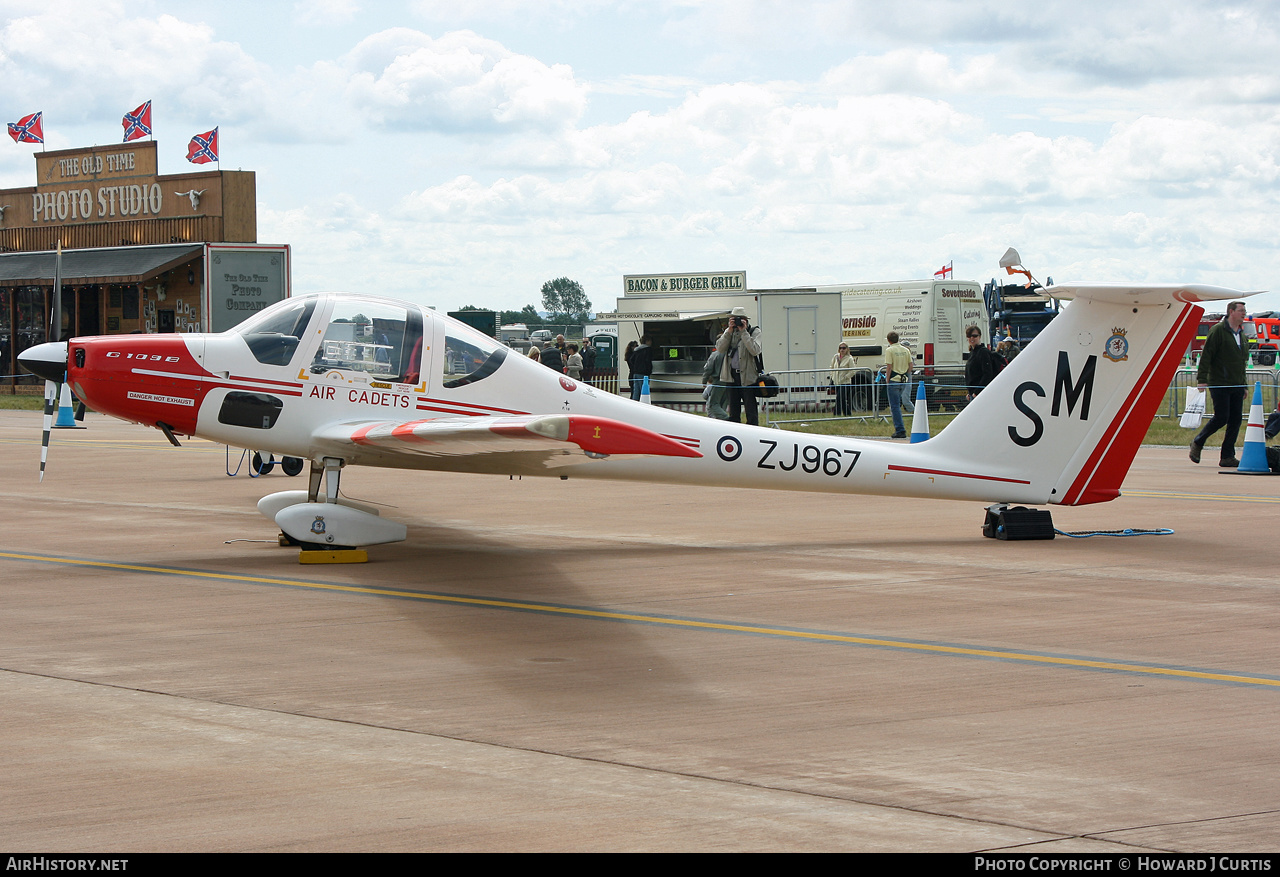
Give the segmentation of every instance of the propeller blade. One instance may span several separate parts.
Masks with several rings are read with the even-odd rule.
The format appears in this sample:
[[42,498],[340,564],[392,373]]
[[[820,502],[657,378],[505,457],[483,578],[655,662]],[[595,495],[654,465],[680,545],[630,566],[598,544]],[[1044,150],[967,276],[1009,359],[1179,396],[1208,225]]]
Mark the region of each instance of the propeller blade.
[[57,393],[57,384],[46,379],[45,386],[45,406],[40,461],[40,474],[39,479],[42,483],[45,474],[48,448],[51,432],[54,404]]
[[46,342],[26,349],[18,355],[18,363],[28,371],[37,376],[45,379],[45,407],[40,466],[40,480],[43,480],[46,466],[48,446],[51,432],[54,403],[57,397],[59,383],[66,379],[68,346],[65,342]]

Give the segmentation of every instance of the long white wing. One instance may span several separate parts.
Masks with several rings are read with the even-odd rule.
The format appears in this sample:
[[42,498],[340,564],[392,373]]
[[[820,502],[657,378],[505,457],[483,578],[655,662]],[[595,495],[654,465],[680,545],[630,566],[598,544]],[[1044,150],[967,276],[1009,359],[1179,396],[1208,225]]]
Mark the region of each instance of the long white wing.
[[371,465],[519,474],[584,463],[594,457],[619,456],[655,456],[700,457],[700,453],[675,440],[643,428],[607,418],[581,415],[526,415],[433,419],[429,420],[340,422],[323,427],[312,438],[315,453],[341,455],[349,461]]

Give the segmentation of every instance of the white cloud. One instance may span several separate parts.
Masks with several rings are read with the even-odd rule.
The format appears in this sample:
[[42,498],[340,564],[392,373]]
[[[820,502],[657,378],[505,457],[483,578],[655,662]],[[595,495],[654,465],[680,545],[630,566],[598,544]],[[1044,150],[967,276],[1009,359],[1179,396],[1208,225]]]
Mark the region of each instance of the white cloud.
[[[407,28],[390,28],[361,39],[343,57],[318,60],[303,69],[279,71],[249,54],[237,43],[218,38],[211,26],[166,14],[130,16],[118,2],[62,3],[11,17],[0,28],[0,78],[7,94],[37,96],[49,119],[64,123],[103,122],[147,99],[153,99],[158,121],[206,119],[225,125],[242,123],[247,134],[279,142],[350,140],[382,127],[400,131],[491,132],[505,130],[557,131],[573,125],[585,110],[587,90],[565,65],[548,65],[465,30],[435,37]],[[322,10],[328,21],[354,9],[353,5],[334,1]]]
[[830,69],[820,78],[820,88],[839,94],[876,94],[895,93],[939,95],[961,93],[982,93],[1015,89],[1019,77],[1016,70],[1001,65],[998,56],[987,54],[957,59],[928,48],[895,49],[882,55],[859,55]]
[[332,26],[346,24],[354,20],[360,11],[360,5],[353,0],[307,0],[294,3],[294,15],[300,24],[312,26]]
[[416,16],[428,20],[454,23],[465,22],[503,22],[517,20],[531,25],[544,20],[556,21],[590,15],[604,9],[608,9],[617,5],[616,0],[474,0],[464,4],[451,0],[412,0],[409,5]]
[[248,56],[236,44],[216,39],[210,27],[165,14],[153,18],[127,17],[119,3],[106,2],[99,4],[58,4],[29,14],[8,19],[0,30],[0,78],[9,96],[21,95],[44,106],[51,122],[71,123],[118,115],[149,98],[188,114],[203,114],[229,120],[254,116],[267,89],[268,66]]
[[[407,249],[449,250],[448,264],[472,257],[485,263],[479,278],[532,270],[608,279],[611,271],[663,270],[675,266],[749,265],[753,282],[772,284],[923,273],[935,261],[969,259],[968,276],[994,274],[994,259],[1011,243],[1045,254],[1037,267],[1064,279],[1078,268],[1103,279],[1168,279],[1174,264],[1184,271],[1222,271],[1229,258],[1204,254],[1240,246],[1232,236],[1216,232],[1223,222],[1240,234],[1248,225],[1229,219],[1242,205],[1259,206],[1276,184],[1272,126],[1232,129],[1208,119],[1132,115],[1095,137],[992,132],[989,121],[960,110],[948,100],[893,92],[832,94],[847,69],[834,71],[806,93],[795,84],[724,83],[695,90],[665,112],[640,111],[616,124],[566,131],[544,141],[557,160],[516,175],[465,174],[418,190],[386,215]],[[521,135],[475,155],[478,167],[539,139]],[[885,58],[886,82],[900,77],[901,57]],[[517,307],[521,293],[495,290],[503,307]],[[1243,201],[1221,203],[1228,191]],[[925,69],[945,69],[932,58]],[[874,58],[861,63],[874,73]]]
[[[1279,228],[1280,76],[1272,68],[1279,12],[1264,3],[1014,3],[692,2],[644,4],[415,3],[409,15],[369,5],[345,25],[351,36],[288,63],[250,39],[261,28],[246,5],[244,31],[202,23],[182,7],[143,0],[138,7],[106,3],[0,4],[0,72],[10,99],[46,111],[60,137],[69,117],[95,118],[91,140],[117,136],[119,114],[150,97],[166,130],[176,113],[213,120],[259,174],[259,237],[293,244],[298,288],[366,288],[371,270],[381,290],[449,308],[468,303],[519,308],[549,276],[582,279],[598,305],[608,305],[623,271],[745,267],[753,284],[768,285],[928,274],[949,259],[966,276],[985,279],[1005,246],[1017,245],[1038,273],[1065,279],[1188,279],[1264,287],[1280,265],[1272,246]],[[15,149],[0,154],[0,171],[9,185],[30,185],[30,158]],[[353,11],[353,3],[334,0],[294,17],[327,29]]]
[[558,129],[576,122],[586,105],[586,89],[575,82],[571,70],[560,64],[549,67],[540,61],[505,49],[502,45],[464,30],[436,38],[401,27],[365,38],[337,64],[347,73],[346,96],[351,107],[396,128],[492,129],[502,127]]

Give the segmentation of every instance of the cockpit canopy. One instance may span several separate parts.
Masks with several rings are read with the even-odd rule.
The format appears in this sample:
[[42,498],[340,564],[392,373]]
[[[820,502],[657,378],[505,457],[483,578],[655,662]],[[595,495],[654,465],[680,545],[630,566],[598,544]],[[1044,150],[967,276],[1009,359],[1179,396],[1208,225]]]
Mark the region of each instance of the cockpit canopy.
[[310,320],[318,301],[317,297],[310,296],[301,298],[285,300],[257,314],[240,324],[231,331],[242,336],[259,362],[271,365],[288,365]]
[[483,379],[498,369],[509,351],[505,346],[466,325],[410,304],[372,297],[333,294],[298,297],[275,304],[230,331],[241,336],[258,362],[267,365],[290,366],[303,343],[318,307],[323,314],[326,301],[332,301],[324,326],[311,328],[311,337],[320,336],[314,351],[310,351],[310,372],[318,374],[334,370],[363,372],[382,381],[416,384],[422,380],[433,344],[433,320],[441,323],[444,330],[444,350],[435,352],[443,388],[456,389]]

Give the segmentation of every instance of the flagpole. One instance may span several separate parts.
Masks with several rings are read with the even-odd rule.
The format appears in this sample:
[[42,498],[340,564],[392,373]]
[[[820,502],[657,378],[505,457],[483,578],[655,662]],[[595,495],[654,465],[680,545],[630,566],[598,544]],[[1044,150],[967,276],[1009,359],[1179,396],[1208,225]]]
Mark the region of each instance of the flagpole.
[[[45,380],[45,398],[42,441],[40,461],[40,481],[42,482],[46,470],[49,439],[52,426],[55,401],[58,397],[58,387],[60,382]],[[60,341],[61,313],[60,304],[62,257],[60,237],[57,241],[57,252],[55,257],[53,298],[51,311],[52,325],[46,335],[46,341]]]
[[62,252],[61,239],[57,238],[56,250],[52,310],[51,340],[56,342],[61,340],[61,286]]

